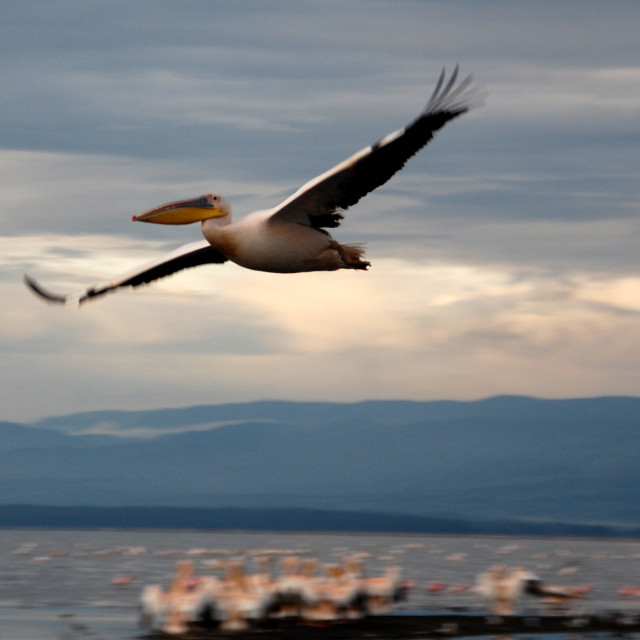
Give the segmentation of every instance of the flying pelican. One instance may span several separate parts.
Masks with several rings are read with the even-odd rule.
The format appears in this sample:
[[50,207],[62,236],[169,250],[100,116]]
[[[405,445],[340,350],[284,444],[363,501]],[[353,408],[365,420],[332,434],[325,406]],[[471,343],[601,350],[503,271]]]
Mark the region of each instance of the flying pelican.
[[325,229],[338,227],[343,218],[342,211],[355,204],[364,196],[386,182],[449,121],[460,116],[481,103],[482,97],[471,84],[471,75],[458,83],[458,66],[447,80],[443,69],[433,92],[424,109],[410,125],[386,136],[311,180],[273,209],[255,212],[236,222],[231,223],[231,207],[223,195],[207,194],[197,198],[169,203],[132,217],[134,221],[176,225],[200,222],[205,241],[189,243],[125,276],[71,295],[51,293],[26,274],[25,282],[31,290],[48,302],[62,304],[73,302],[80,304],[119,288],[137,287],[184,269],[211,263],[218,264],[230,261],[249,269],[277,273],[286,273],[348,269],[366,270],[371,264],[365,259],[362,245],[338,243]]

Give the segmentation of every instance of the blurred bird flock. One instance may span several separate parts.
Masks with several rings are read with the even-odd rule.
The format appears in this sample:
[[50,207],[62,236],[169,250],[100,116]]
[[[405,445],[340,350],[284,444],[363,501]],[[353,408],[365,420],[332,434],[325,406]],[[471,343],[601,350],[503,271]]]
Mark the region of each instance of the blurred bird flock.
[[512,613],[585,615],[589,612],[622,611],[630,620],[640,617],[640,542],[627,540],[595,540],[503,537],[253,533],[231,532],[5,530],[0,547],[4,567],[0,581],[0,618],[3,624],[3,638],[48,638],[56,626],[69,636],[90,630],[104,638],[124,638],[139,634],[140,613],[150,628],[181,634],[191,620],[212,615],[223,628],[240,629],[251,626],[257,617],[295,615],[317,622],[339,618],[352,619],[368,614],[452,611],[504,615]]

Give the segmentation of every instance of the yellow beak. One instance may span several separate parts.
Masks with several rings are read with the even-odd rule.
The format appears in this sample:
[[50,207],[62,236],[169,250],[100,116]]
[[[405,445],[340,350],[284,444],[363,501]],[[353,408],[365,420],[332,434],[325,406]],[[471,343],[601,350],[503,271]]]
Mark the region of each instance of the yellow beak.
[[152,223],[177,225],[182,224],[188,224],[211,218],[227,215],[227,212],[214,203],[205,195],[199,198],[188,200],[175,202],[166,204],[132,217],[133,221],[151,222]]

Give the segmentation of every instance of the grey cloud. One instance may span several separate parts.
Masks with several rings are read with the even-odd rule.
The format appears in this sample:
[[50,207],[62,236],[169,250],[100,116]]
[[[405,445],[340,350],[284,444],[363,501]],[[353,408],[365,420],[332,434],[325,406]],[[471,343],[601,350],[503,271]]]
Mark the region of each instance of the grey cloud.
[[[385,271],[384,258],[465,266],[467,277],[497,270],[534,284],[521,302],[568,323],[588,312],[597,315],[597,329],[576,331],[571,349],[562,352],[567,371],[583,370],[585,347],[596,339],[602,346],[586,386],[574,379],[572,390],[629,390],[630,379],[599,371],[598,363],[634,370],[632,350],[615,342],[633,323],[630,309],[610,305],[608,289],[637,274],[638,216],[637,198],[640,6],[637,2],[545,1],[530,3],[448,1],[210,2],[42,0],[3,4],[0,13],[0,123],[0,235],[17,254],[2,262],[0,280],[7,302],[0,316],[8,337],[2,340],[8,384],[4,397],[25,412],[103,406],[111,396],[128,407],[166,397],[177,403],[305,394],[351,397],[368,393],[421,396],[510,391],[482,373],[488,368],[520,392],[566,389],[545,374],[557,351],[536,343],[513,319],[517,304],[498,314],[507,297],[432,308],[417,295],[418,320],[426,329],[418,358],[375,341],[358,354],[298,353],[292,329],[277,317],[250,306],[239,287],[221,309],[213,292],[199,303],[201,292],[159,289],[113,300],[77,314],[39,309],[21,284],[22,269],[29,267],[53,285],[102,279],[138,254],[141,259],[199,237],[197,226],[180,229],[131,224],[131,215],[162,202],[216,190],[228,196],[237,215],[276,204],[307,180],[415,117],[430,93],[441,66],[458,63],[489,91],[486,106],[451,124],[393,180],[353,208],[336,236],[344,241],[364,241],[376,274]],[[595,301],[563,304],[564,283],[575,275],[608,283]],[[161,381],[144,377],[170,360],[186,370],[214,371],[206,382],[176,381],[164,370]],[[137,323],[157,317],[176,332],[150,340]],[[278,382],[284,352],[297,372]],[[26,384],[39,386],[40,408],[33,407]],[[523,343],[523,359],[511,360],[508,345]],[[556,298],[528,300],[541,290],[559,292]],[[454,294],[465,293],[467,284],[453,279]],[[415,306],[398,312],[398,328]],[[483,346],[498,358],[482,361]],[[433,324],[443,327],[441,335],[427,332]],[[337,327],[342,314],[337,288]],[[186,307],[195,317],[181,320]],[[558,287],[538,285],[546,278]],[[299,371],[311,381],[302,386]]]

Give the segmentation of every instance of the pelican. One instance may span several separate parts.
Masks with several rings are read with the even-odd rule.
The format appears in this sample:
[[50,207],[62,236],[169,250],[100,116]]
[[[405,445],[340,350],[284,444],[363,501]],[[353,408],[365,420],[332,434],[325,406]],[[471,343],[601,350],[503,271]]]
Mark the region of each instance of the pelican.
[[470,75],[458,83],[458,65],[448,79],[443,68],[433,92],[424,109],[411,124],[384,137],[374,144],[359,151],[327,171],[309,181],[274,208],[252,213],[236,222],[231,222],[231,206],[222,195],[208,194],[192,199],[172,202],[133,216],[133,221],[178,225],[200,222],[205,240],[184,245],[173,252],[118,279],[69,295],[51,293],[27,274],[24,281],[32,291],[48,302],[62,304],[73,302],[80,304],[118,289],[143,285],[185,269],[207,264],[220,264],[230,261],[248,269],[276,273],[289,273],[346,269],[365,270],[371,265],[364,257],[364,248],[357,244],[340,244],[326,230],[338,227],[343,219],[343,212],[367,194],[386,182],[405,165],[409,158],[430,142],[436,132],[448,122],[464,114],[482,102],[482,96],[472,84]]
[[492,612],[501,615],[511,615],[520,599],[525,595],[535,596],[541,598],[543,602],[554,608],[561,609],[567,607],[571,601],[585,596],[589,589],[588,587],[568,587],[547,585],[535,574],[519,567],[511,568],[500,566],[494,566],[477,577],[476,592],[488,601]]
[[540,583],[540,579],[534,574],[519,567],[515,568],[500,566],[493,566],[488,571],[477,575],[476,592],[489,602],[490,611],[500,615],[509,615],[513,614],[515,607],[524,594],[538,592]]

